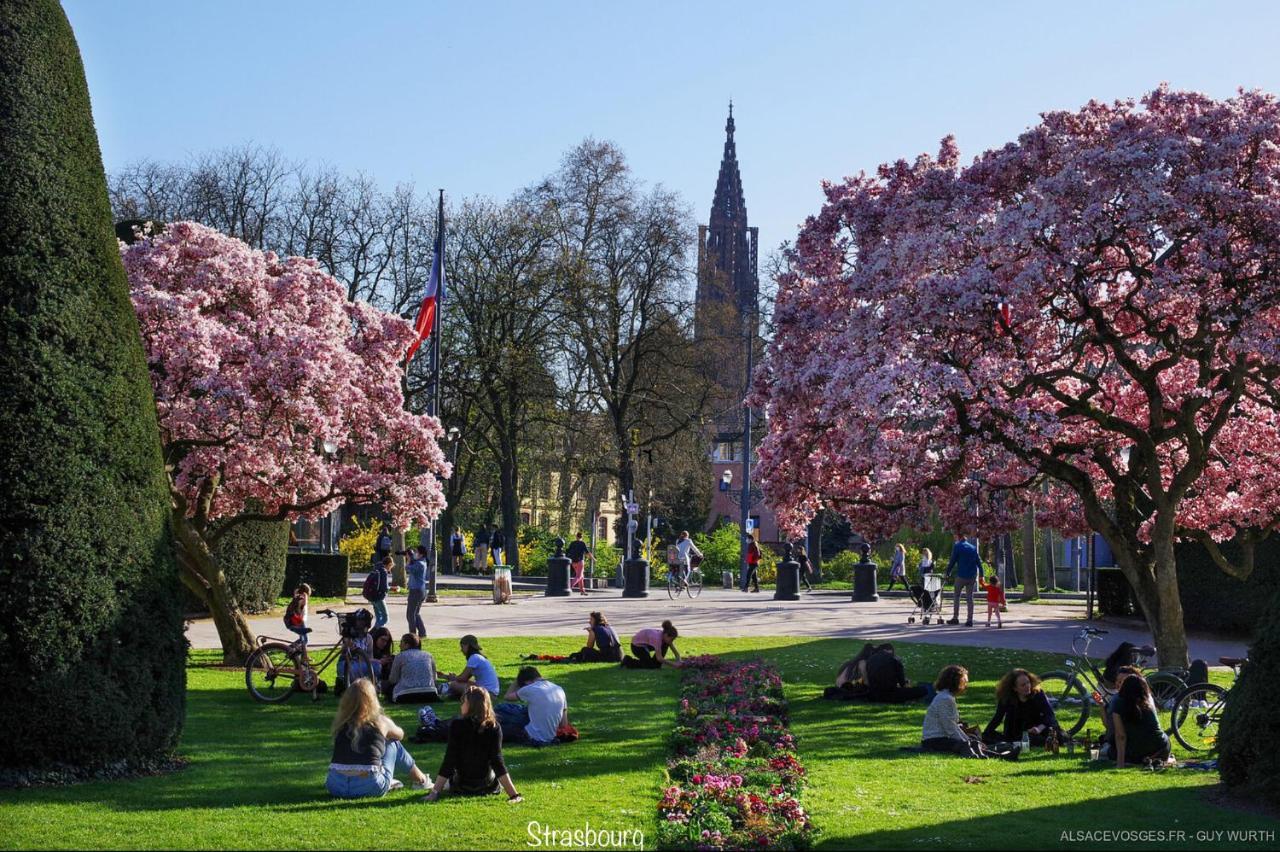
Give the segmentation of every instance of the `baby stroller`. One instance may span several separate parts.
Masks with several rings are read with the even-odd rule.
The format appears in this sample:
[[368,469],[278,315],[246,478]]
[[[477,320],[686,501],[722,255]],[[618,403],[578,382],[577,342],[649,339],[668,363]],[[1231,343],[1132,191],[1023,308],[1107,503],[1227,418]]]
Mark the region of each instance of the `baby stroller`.
[[943,597],[942,593],[943,579],[941,575],[930,573],[926,573],[921,576],[920,583],[911,585],[908,591],[915,606],[908,619],[908,623],[914,623],[919,617],[922,624],[928,625],[933,618],[939,626],[944,623],[941,610]]

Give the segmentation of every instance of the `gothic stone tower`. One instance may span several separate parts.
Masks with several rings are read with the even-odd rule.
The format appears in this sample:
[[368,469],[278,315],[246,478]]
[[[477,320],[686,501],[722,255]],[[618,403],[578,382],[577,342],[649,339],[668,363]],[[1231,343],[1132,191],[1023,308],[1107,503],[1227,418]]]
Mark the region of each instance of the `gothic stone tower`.
[[[757,365],[761,351],[756,310],[758,294],[758,229],[749,226],[734,137],[735,125],[730,103],[723,154],[708,224],[699,228],[698,277],[695,310],[695,338],[706,359],[705,369],[720,389],[714,408],[717,413],[708,433],[715,481],[709,526],[724,516],[737,523],[741,510],[736,498],[741,490],[743,451],[743,414],[741,402],[747,388],[746,347],[751,340]],[[753,487],[757,500],[749,512],[757,523],[761,541],[777,541],[776,519]],[[730,488],[721,490],[722,476],[731,471]],[[753,444],[760,440],[762,422],[753,431]]]

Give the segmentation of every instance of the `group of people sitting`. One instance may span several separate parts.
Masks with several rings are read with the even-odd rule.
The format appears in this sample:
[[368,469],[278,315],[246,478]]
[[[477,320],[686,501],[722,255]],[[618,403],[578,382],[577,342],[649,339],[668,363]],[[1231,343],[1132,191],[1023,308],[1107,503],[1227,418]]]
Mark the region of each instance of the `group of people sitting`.
[[[928,700],[920,742],[923,751],[949,753],[972,758],[1017,759],[1024,741],[1035,748],[1070,740],[1057,720],[1054,708],[1035,674],[1021,668],[1011,669],[996,685],[996,710],[984,729],[962,723],[956,699],[969,688],[969,671],[962,665],[945,666],[932,684],[912,684],[906,677],[905,667],[890,644],[865,645],[857,655],[840,666],[834,686],[824,692],[825,697],[895,703]],[[1133,646],[1122,646],[1108,661],[1103,679],[1116,690],[1104,707],[1104,735],[1099,756],[1114,760],[1117,767],[1167,762],[1170,758],[1170,740],[1161,728],[1152,692],[1141,670],[1131,665],[1119,665],[1114,661],[1127,657]]]

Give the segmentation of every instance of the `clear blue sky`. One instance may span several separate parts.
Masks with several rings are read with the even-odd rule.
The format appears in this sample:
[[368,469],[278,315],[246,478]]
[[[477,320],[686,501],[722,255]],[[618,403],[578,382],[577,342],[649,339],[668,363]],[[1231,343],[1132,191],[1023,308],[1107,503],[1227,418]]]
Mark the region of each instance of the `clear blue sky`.
[[1072,3],[696,2],[306,2],[226,0],[162,4],[124,0],[64,0],[85,60],[107,170],[140,157],[168,160],[249,141],[276,146],[289,157],[371,174],[386,186],[412,180],[424,192],[443,186],[452,198],[483,194],[501,198],[554,169],[564,151],[589,135],[618,142],[640,178],[679,190],[705,222],[721,153],[726,104],[732,96],[748,211],[765,248],[794,237],[797,226],[821,205],[820,182],[935,148],[942,135],[955,132],[965,158],[1013,138],[1044,110],[1077,107],[1092,98],[1136,97],[1163,81],[1223,98],[1240,86],[1280,92],[1280,3],[1076,2]]

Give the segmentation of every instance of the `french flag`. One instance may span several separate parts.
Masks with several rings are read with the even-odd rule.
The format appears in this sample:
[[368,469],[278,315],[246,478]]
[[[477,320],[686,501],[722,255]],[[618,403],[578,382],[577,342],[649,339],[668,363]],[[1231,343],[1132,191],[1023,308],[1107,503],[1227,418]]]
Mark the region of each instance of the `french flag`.
[[424,298],[414,325],[417,337],[406,353],[405,362],[406,369],[423,341],[429,338],[434,329],[437,311],[437,303],[443,299],[443,285],[444,279],[442,253],[443,229],[437,239],[432,266]]

